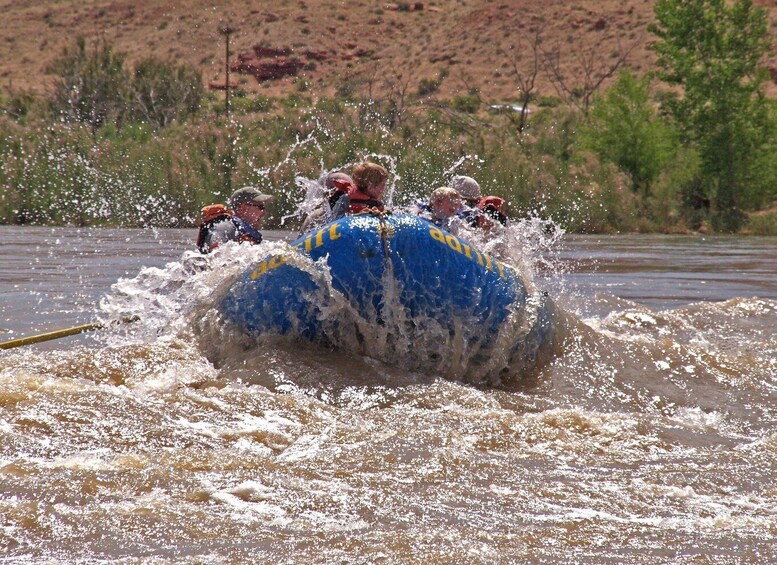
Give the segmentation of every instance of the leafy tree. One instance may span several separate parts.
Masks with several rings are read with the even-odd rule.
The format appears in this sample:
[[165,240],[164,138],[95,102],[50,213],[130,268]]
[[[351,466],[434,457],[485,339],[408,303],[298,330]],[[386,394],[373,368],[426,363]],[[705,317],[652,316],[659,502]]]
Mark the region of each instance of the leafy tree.
[[175,119],[182,119],[198,111],[204,92],[201,73],[186,65],[178,65],[151,57],[142,61],[135,67],[130,88],[130,114],[133,119],[153,124],[162,129]]
[[651,185],[659,175],[668,161],[675,153],[677,146],[675,132],[659,117],[650,100],[650,80],[649,76],[637,77],[628,69],[620,73],[615,83],[601,96],[596,99],[589,115],[589,121],[583,132],[588,146],[603,160],[612,162],[630,178],[633,190],[640,193],[645,197],[649,196]]
[[[759,176],[756,169],[769,145],[773,132],[764,95],[765,70],[758,68],[758,62],[769,49],[766,10],[753,4],[752,0],[735,0],[729,3],[724,0],[657,0],[654,9],[657,21],[649,30],[660,39],[653,45],[661,70],[660,77],[669,84],[681,87],[683,96],[668,97],[666,107],[680,126],[684,140],[696,148],[702,161],[698,185],[712,202],[720,228],[733,230],[738,228],[743,218],[739,209],[743,202],[744,183]],[[705,198],[692,198],[693,202],[701,202]]]
[[107,122],[121,117],[126,108],[126,97],[128,76],[124,68],[124,57],[114,52],[112,46],[105,42],[98,43],[92,52],[87,50],[85,37],[78,37],[76,51],[65,50],[62,57],[57,60],[49,70],[58,75],[52,100],[53,108],[67,121],[75,121],[89,124],[93,132]]

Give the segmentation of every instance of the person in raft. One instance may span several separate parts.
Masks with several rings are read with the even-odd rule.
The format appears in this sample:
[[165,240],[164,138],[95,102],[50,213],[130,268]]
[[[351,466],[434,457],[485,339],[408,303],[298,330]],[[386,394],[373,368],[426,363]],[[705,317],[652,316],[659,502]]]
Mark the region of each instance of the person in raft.
[[465,205],[471,208],[475,208],[478,202],[481,198],[481,189],[479,184],[476,180],[469,176],[457,175],[452,178],[449,186],[457,191],[461,196]]
[[477,207],[481,214],[477,220],[477,226],[487,231],[498,222],[503,226],[507,225],[508,219],[504,210],[506,203],[504,199],[494,196],[487,196],[479,200]]
[[462,223],[458,218],[458,214],[463,210],[463,200],[458,191],[453,188],[443,186],[436,189],[431,193],[427,210],[421,213],[420,216],[430,221],[436,225],[453,233],[458,231],[458,226]]
[[220,245],[229,241],[246,242],[257,244],[262,241],[262,235],[259,230],[267,213],[266,208],[273,199],[273,196],[261,193],[256,187],[247,186],[235,191],[230,198],[228,207],[223,204],[214,204],[202,208],[202,217],[197,240],[197,247],[203,253],[209,253]]
[[450,185],[458,191],[464,202],[464,206],[458,215],[470,226],[488,230],[497,222],[504,226],[507,222],[507,217],[504,211],[506,203],[504,199],[494,196],[482,197],[480,185],[471,177],[461,175],[452,177]]
[[367,211],[384,211],[384,204],[381,199],[387,183],[388,173],[382,166],[371,162],[364,162],[353,168],[352,175],[354,185],[348,193],[343,195],[338,199],[333,208],[333,219],[338,219],[346,215],[352,215]]
[[352,178],[344,172],[334,172],[326,173],[319,178],[318,182],[322,188],[323,192],[323,197],[321,203],[308,214],[301,227],[300,233],[303,234],[320,227],[328,223],[334,219],[333,211],[338,200],[344,195],[356,189]]
[[461,196],[463,203],[459,215],[467,225],[473,226],[477,226],[478,218],[482,213],[478,208],[478,203],[481,198],[481,189],[476,180],[469,176],[457,175],[451,179],[449,186],[457,191]]

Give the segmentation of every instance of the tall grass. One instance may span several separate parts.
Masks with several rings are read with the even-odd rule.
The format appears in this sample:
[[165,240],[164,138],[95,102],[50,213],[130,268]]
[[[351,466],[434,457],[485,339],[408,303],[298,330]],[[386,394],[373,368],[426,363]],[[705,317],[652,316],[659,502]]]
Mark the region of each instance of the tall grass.
[[315,179],[325,170],[347,167],[366,158],[379,161],[392,172],[393,206],[405,206],[449,181],[452,174],[466,174],[478,179],[484,191],[507,199],[512,217],[537,216],[555,219],[562,227],[575,232],[683,231],[676,186],[687,167],[670,168],[655,185],[653,197],[646,201],[632,191],[627,176],[578,147],[579,116],[561,107],[544,109],[534,113],[528,134],[519,139],[505,116],[488,114],[465,124],[452,113],[428,110],[403,117],[402,126],[392,128],[361,105],[331,98],[301,104],[296,97],[294,105],[276,101],[259,105],[259,112],[248,102],[228,120],[206,108],[184,122],[174,121],[162,130],[143,123],[109,124],[95,131],[85,123],[54,123],[44,115],[23,122],[0,116],[0,222],[17,223],[131,226],[190,226],[196,223],[199,210],[205,204],[225,201],[234,189],[251,184],[277,196],[269,227],[277,226],[280,218],[293,212],[305,193],[294,180],[299,176]]

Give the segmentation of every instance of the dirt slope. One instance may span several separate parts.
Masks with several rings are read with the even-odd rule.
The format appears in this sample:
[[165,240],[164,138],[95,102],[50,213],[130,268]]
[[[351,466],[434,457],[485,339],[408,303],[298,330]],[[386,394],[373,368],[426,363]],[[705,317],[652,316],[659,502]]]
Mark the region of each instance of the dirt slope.
[[[653,18],[653,0],[500,0],[438,0],[431,2],[389,4],[374,1],[274,0],[213,1],[99,0],[0,0],[0,89],[46,91],[54,78],[46,70],[77,35],[110,40],[131,62],[152,54],[187,62],[202,69],[205,82],[224,83],[225,38],[217,30],[228,24],[238,29],[231,36],[232,64],[259,73],[279,74],[292,67],[297,74],[259,82],[251,74],[233,74],[231,78],[246,90],[281,96],[301,88],[300,77],[304,77],[310,93],[332,94],[336,89],[358,84],[362,88],[384,89],[387,77],[415,92],[422,79],[434,80],[442,73],[447,75],[438,92],[446,97],[477,87],[488,101],[507,101],[518,97],[515,68],[526,77],[534,69],[533,40],[539,36],[543,53],[558,53],[558,71],[569,89],[580,88],[587,72],[595,77],[621,58],[640,72],[652,68],[654,58],[647,48],[652,36],[645,29]],[[548,71],[539,72],[535,94],[557,95]],[[770,11],[773,31],[777,29],[777,0],[760,0]],[[254,45],[281,51],[265,51],[257,58]],[[774,67],[777,81],[777,55],[765,63]],[[769,95],[777,95],[777,82],[769,84]]]

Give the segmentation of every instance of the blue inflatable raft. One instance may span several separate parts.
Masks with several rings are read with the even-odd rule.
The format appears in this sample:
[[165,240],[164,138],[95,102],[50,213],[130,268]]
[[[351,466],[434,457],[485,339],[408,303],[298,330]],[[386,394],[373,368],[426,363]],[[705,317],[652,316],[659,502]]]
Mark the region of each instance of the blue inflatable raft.
[[390,362],[399,357],[414,369],[431,364],[438,368],[459,367],[460,374],[469,364],[499,357],[495,367],[502,371],[520,357],[523,363],[532,362],[553,333],[553,310],[545,295],[530,295],[517,270],[479,251],[467,242],[416,216],[403,214],[361,215],[342,218],[293,242],[290,248],[265,258],[248,268],[221,300],[219,308],[226,320],[251,335],[281,334],[297,336],[317,343],[358,349]]

